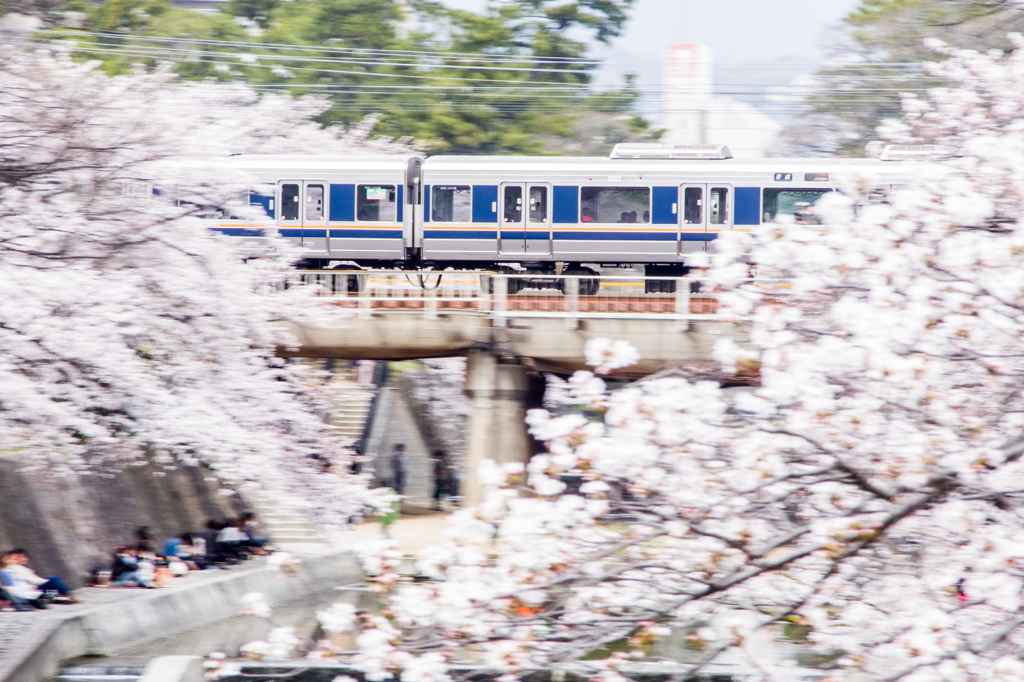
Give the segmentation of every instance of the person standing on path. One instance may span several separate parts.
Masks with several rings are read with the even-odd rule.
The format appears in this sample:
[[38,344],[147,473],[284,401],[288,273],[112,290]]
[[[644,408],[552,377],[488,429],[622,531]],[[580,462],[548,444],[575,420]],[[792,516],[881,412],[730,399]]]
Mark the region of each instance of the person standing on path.
[[404,489],[406,478],[406,465],[404,459],[405,446],[404,443],[398,443],[394,445],[394,450],[391,460],[395,491],[400,495],[404,494]]
[[451,495],[451,474],[447,459],[446,453],[442,450],[435,450],[432,455],[433,463],[434,493],[434,510],[441,510],[441,501],[443,497]]

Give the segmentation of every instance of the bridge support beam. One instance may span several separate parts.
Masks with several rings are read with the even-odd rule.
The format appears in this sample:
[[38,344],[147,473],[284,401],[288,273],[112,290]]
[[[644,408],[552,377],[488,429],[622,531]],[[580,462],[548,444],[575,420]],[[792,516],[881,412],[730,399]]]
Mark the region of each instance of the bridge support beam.
[[499,463],[514,462],[527,463],[534,450],[534,442],[527,432],[524,415],[537,391],[536,381],[521,364],[507,362],[490,352],[473,349],[468,354],[466,389],[472,401],[472,408],[461,489],[465,507],[480,504],[483,492],[477,478],[477,469],[482,461],[489,459]]

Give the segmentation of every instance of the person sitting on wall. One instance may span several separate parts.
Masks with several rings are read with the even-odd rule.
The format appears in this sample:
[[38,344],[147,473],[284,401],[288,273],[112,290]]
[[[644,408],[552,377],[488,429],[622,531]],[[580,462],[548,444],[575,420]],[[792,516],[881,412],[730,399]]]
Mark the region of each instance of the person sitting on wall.
[[137,546],[121,546],[116,548],[114,560],[111,569],[111,584],[115,586],[151,588],[155,587],[152,577],[152,564],[147,568],[144,561],[139,559],[139,551]]
[[[181,535],[169,538],[162,543],[160,554],[167,558],[178,557],[178,548],[182,545],[184,538],[189,533],[182,533]],[[189,541],[191,545],[191,539]]]
[[9,603],[11,608],[16,611],[29,611],[46,608],[44,593],[31,586],[26,586],[17,582],[13,574],[9,570],[15,563],[12,552],[5,552],[0,559],[0,588],[3,592],[0,600]]
[[238,519],[229,519],[218,533],[216,539],[218,553],[229,560],[238,561],[246,559],[253,552],[245,543],[249,538],[239,529],[240,523]]
[[[0,611],[6,612],[11,611],[32,611],[36,609],[26,600],[11,594],[6,590],[14,586],[14,581],[0,568]],[[0,566],[4,565],[0,560]]]
[[264,536],[260,529],[258,519],[254,512],[248,511],[242,513],[239,518],[239,530],[246,536],[247,540],[242,541],[245,546],[252,548],[260,555],[268,553],[264,550],[264,546],[269,542],[269,538]]
[[157,549],[155,543],[153,534],[149,526],[144,525],[137,528],[135,532],[136,541],[135,546],[140,553],[151,554],[155,557],[157,556]]
[[205,544],[201,548],[197,545],[203,544],[191,533],[185,532],[176,537],[168,539],[163,546],[163,555],[168,561],[169,568],[174,561],[181,561],[191,570],[204,570],[212,565],[205,556]]
[[205,555],[209,564],[213,565],[225,559],[219,555],[216,540],[217,536],[224,526],[222,523],[214,519],[209,519],[206,524],[206,528],[201,535],[205,548]]
[[30,560],[27,552],[23,549],[13,549],[6,556],[6,562],[3,568],[13,579],[14,584],[10,591],[20,596],[36,593],[35,597],[24,597],[31,601],[42,596],[52,596],[52,603],[77,604],[79,600],[71,595],[71,590],[59,576],[51,576],[45,579],[34,572],[28,565]]

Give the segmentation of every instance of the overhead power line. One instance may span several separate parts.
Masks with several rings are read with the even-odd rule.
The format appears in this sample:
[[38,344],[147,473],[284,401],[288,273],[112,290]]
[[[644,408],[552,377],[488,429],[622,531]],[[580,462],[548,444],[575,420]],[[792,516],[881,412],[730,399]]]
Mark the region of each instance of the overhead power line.
[[[629,92],[643,97],[632,108],[645,115],[676,111],[696,106],[706,110],[729,109],[730,103],[693,97],[664,86],[646,86],[629,89],[601,88],[588,81],[598,65],[621,70],[627,67],[661,64],[653,61],[623,61],[510,54],[482,54],[405,50],[394,50],[128,35],[104,32],[54,30],[19,33],[22,42],[47,46],[55,41],[72,42],[75,52],[103,57],[204,64],[217,69],[225,85],[241,82],[252,69],[269,70],[276,78],[286,81],[294,74],[314,75],[317,82],[247,82],[256,91],[332,95],[332,106],[338,111],[364,111],[370,108],[400,107],[407,111],[427,111],[443,106],[459,112],[489,107],[511,112],[525,110],[556,113],[600,108],[603,102],[611,106]],[[736,98],[770,114],[789,114],[807,110],[811,103],[843,109],[855,105],[893,103],[904,92],[923,93],[936,82],[919,63],[851,63],[817,64],[759,62],[716,64],[714,98]],[[585,82],[545,80],[541,77],[585,76]],[[779,84],[779,77],[788,74],[790,83]]]

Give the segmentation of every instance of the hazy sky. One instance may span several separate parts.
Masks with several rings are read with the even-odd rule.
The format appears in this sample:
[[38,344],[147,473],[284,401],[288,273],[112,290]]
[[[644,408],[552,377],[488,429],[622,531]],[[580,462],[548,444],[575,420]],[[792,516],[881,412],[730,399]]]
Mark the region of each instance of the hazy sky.
[[[677,44],[702,44],[712,46],[716,67],[716,89],[730,96],[746,93],[754,95],[738,97],[755,103],[764,96],[752,94],[757,90],[766,91],[786,84],[801,73],[810,73],[828,53],[841,20],[858,4],[860,0],[637,0],[623,34],[609,46],[596,45],[591,53],[605,61],[599,83],[614,82],[622,72],[635,72],[641,89],[650,92],[656,90],[660,82],[661,62],[666,46]],[[648,96],[640,107],[654,113],[658,97]],[[787,63],[785,68],[775,66],[781,62]]]
[[[731,95],[737,90],[779,87],[801,73],[810,73],[826,55],[834,38],[834,29],[860,0],[636,0],[623,34],[609,46],[595,45],[590,55],[605,60],[597,83],[605,84],[617,81],[620,73],[637,73],[640,87],[648,92],[656,90],[660,81],[661,62],[666,46],[677,44],[704,44],[712,47],[716,66],[716,85]],[[475,10],[483,5],[482,0],[445,0],[450,5]],[[647,108],[656,107],[657,95],[646,97]],[[786,69],[767,66],[786,61]],[[729,87],[740,83],[744,87]]]
[[637,0],[623,35],[608,48],[600,47],[594,53],[613,61],[659,61],[665,46],[675,44],[707,44],[714,49],[717,62],[777,61],[782,58],[795,58],[811,61],[819,60],[827,50],[829,29],[835,26],[858,4],[858,0]]

